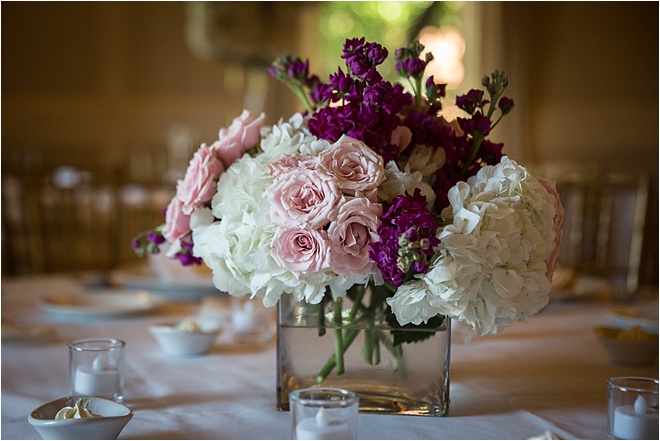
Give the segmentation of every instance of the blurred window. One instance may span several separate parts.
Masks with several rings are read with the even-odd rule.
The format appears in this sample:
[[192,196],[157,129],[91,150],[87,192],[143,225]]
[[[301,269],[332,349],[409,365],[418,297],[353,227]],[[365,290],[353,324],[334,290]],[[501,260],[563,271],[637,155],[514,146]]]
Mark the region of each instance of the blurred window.
[[312,66],[312,70],[318,73],[322,79],[327,79],[327,75],[335,72],[341,63],[339,56],[342,52],[343,44],[347,38],[365,37],[367,41],[378,42],[387,48],[390,54],[380,70],[385,79],[392,81],[398,80],[394,67],[393,51],[412,41],[419,40],[434,56],[434,60],[427,69],[427,75],[434,75],[435,83],[447,83],[447,97],[445,101],[445,111],[452,119],[459,114],[453,103],[465,76],[466,67],[463,60],[466,50],[466,44],[463,8],[465,2],[323,2],[321,8],[321,50],[318,69]]

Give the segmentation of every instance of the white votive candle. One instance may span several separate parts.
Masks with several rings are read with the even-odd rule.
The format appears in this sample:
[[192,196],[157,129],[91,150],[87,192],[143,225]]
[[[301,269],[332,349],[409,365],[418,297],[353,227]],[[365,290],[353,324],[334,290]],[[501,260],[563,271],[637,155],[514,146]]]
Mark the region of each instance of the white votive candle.
[[120,391],[120,374],[117,368],[104,365],[100,356],[96,358],[91,366],[87,365],[80,366],[76,368],[74,380],[74,389],[75,393],[83,395],[102,396],[113,396]]
[[251,332],[255,330],[257,321],[256,320],[256,313],[253,305],[251,301],[246,301],[237,306],[233,312],[232,323],[234,332],[239,333]]
[[658,439],[659,431],[659,418],[658,409],[648,408],[646,401],[640,394],[633,405],[620,406],[615,409],[613,425],[613,434],[615,438],[628,440],[637,439]]
[[352,439],[348,423],[342,419],[336,418],[331,418],[328,414],[325,408],[321,407],[315,417],[306,418],[299,423],[296,428],[296,439],[303,440],[327,440]]

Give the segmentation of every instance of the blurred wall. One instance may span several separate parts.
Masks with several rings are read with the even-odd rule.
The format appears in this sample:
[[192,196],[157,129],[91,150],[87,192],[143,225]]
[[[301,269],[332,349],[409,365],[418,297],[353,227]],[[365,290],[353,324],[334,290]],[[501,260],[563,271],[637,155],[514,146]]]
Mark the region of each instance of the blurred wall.
[[[247,33],[244,14],[227,18],[224,27],[234,26],[235,35],[225,45],[238,48],[233,54],[236,61],[219,62],[197,45],[199,56],[191,49],[189,42],[201,37],[189,35],[188,23],[195,20],[201,23],[198,5],[179,2],[13,2],[2,4],[2,167],[35,167],[40,165],[47,169],[58,163],[69,163],[112,177],[150,179],[167,167],[168,144],[178,137],[184,136],[191,147],[217,139],[217,129],[225,126],[245,108],[255,112],[266,110],[271,123],[284,111],[292,108],[295,97],[275,86],[266,73],[265,60],[254,57],[239,58],[243,31]],[[288,14],[286,39],[280,39],[279,50],[298,51],[299,25],[295,14]],[[233,10],[252,12],[250,21],[268,30],[267,23],[243,4],[232,3]],[[272,20],[277,15],[263,5],[263,15]],[[264,95],[247,94],[248,89]]]
[[596,163],[609,169],[635,173],[645,171],[658,174],[658,2],[503,2],[501,6],[503,37],[502,63],[511,67],[513,87],[519,86],[520,102],[525,106],[516,110],[524,116],[521,139],[527,146],[527,156],[537,163]]

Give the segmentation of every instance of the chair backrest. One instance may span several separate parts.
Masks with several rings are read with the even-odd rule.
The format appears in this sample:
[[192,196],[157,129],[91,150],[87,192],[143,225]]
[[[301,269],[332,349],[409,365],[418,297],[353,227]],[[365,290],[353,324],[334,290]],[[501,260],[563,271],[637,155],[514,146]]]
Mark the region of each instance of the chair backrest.
[[566,213],[559,263],[579,271],[603,276],[633,292],[638,286],[644,236],[644,231],[649,189],[649,179],[647,175],[633,176],[611,173],[602,173],[595,175],[575,176],[570,179],[559,179],[557,185]]
[[132,237],[163,222],[163,211],[172,196],[172,191],[158,184],[125,184],[114,182],[105,183],[95,182],[91,173],[75,168],[66,166],[57,168],[49,173],[28,177],[18,174],[2,173],[2,232],[3,274],[20,274],[61,271],[110,270],[119,264],[138,259],[131,247]]

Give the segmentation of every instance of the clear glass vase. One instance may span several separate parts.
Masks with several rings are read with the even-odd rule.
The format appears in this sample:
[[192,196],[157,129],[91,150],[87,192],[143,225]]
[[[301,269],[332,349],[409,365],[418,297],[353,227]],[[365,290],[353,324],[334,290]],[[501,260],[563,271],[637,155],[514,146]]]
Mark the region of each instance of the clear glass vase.
[[293,300],[292,296],[282,296],[278,308],[277,351],[277,404],[279,410],[289,410],[289,394],[294,390],[311,387],[328,387],[348,389],[359,394],[360,412],[428,416],[443,416],[447,414],[449,402],[450,326],[448,318],[439,317],[424,328],[407,326],[403,327],[392,321],[384,302],[385,294],[373,294],[368,288],[365,293],[349,295],[338,301],[327,300],[316,306]]

